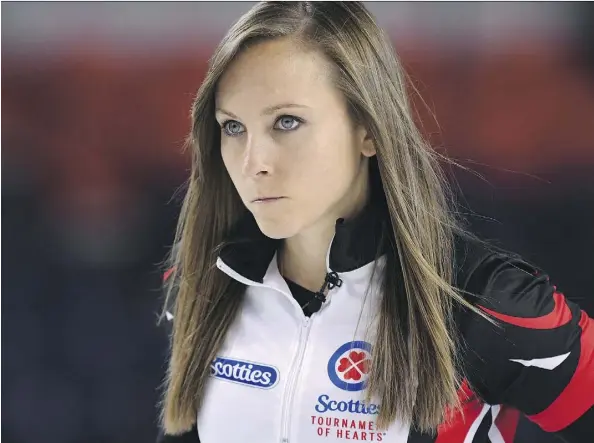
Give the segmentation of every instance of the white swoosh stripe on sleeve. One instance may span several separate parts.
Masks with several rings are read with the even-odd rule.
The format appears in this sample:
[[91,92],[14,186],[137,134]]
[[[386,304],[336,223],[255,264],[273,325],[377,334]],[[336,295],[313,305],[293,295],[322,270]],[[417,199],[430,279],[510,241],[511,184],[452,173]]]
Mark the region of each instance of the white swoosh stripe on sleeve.
[[491,442],[492,443],[506,443],[500,431],[495,424],[493,424],[488,433],[488,437]]
[[482,409],[479,415],[472,424],[466,436],[465,435],[464,443],[472,443],[475,435],[486,414],[490,411],[491,407],[489,404],[484,404]]
[[496,424],[496,420],[499,413],[501,409],[501,405],[494,405],[491,410],[492,416],[492,424],[488,434],[489,440],[490,438],[491,443],[506,443],[501,433]]
[[567,359],[571,352],[553,357],[543,358],[538,358],[529,360],[515,359],[510,359],[510,361],[519,363],[525,366],[529,367],[531,366],[549,370],[553,370],[557,367]]

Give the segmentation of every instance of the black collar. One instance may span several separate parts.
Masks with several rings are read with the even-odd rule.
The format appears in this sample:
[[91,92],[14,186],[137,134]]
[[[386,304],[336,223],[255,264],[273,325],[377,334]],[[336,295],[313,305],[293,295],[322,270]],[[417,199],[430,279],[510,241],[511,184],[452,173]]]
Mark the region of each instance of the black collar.
[[[383,195],[376,193],[372,193],[369,203],[357,216],[350,220],[337,219],[335,229],[335,235],[330,249],[329,264],[331,270],[340,273],[352,271],[374,261],[385,252],[389,230],[389,216]],[[220,259],[235,271],[250,280],[261,283],[271,261],[282,241],[266,237],[260,230],[252,214],[248,212],[240,221],[231,233],[220,252]]]

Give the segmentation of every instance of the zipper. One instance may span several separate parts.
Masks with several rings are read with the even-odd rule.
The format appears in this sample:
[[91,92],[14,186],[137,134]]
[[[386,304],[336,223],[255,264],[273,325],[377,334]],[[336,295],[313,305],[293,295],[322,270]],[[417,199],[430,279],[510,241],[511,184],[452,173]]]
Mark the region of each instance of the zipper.
[[[281,409],[282,413],[281,418],[281,434],[280,443],[289,443],[290,421],[290,410],[295,395],[295,391],[307,345],[307,343],[313,319],[319,311],[315,311],[310,317],[305,317],[300,328],[299,335],[299,340],[297,352],[293,360],[287,381],[283,403]],[[321,289],[316,294],[315,298],[320,304],[320,310],[326,301],[326,289],[330,290],[337,286],[340,287],[342,282],[337,273],[330,270],[329,261],[330,252],[334,237],[333,237],[327,252],[326,259],[326,274],[324,283]],[[291,300],[298,305],[292,296]],[[302,309],[299,305],[299,310],[301,313]]]
[[299,341],[297,351],[293,361],[291,370],[288,377],[282,406],[281,431],[280,443],[288,443],[289,439],[290,425],[290,409],[292,404],[299,375],[305,352],[313,318],[315,314],[310,317],[305,317],[305,318],[301,325],[299,333]]
[[[296,353],[291,364],[291,370],[288,375],[285,393],[281,407],[281,430],[280,443],[289,443],[290,422],[290,409],[294,399],[296,387],[305,353],[313,319],[317,315],[318,311],[314,312],[310,317],[303,316],[302,309],[291,294],[285,294],[289,296],[291,301],[298,309],[300,313],[304,318],[299,329],[299,341]],[[316,298],[320,305],[321,310],[326,303],[326,289],[329,291],[342,285],[342,281],[337,273],[332,271],[329,265],[329,259],[331,247],[334,240],[334,236],[327,251],[326,262],[326,277],[321,290],[316,294]],[[248,279],[234,270],[218,257],[216,265],[220,270],[236,280],[248,286],[264,287],[276,290],[284,294],[285,293],[281,289]]]

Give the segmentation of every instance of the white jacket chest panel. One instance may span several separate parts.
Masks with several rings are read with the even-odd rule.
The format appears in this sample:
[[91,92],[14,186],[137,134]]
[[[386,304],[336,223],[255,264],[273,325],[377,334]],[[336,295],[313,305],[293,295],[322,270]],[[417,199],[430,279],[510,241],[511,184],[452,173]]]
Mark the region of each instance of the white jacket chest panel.
[[[296,443],[362,441],[380,441],[392,443],[406,443],[408,436],[408,427],[396,423],[386,431],[379,432],[375,427],[379,404],[365,404],[363,386],[369,370],[369,353],[373,330],[373,320],[377,314],[378,291],[372,286],[366,299],[365,294],[371,271],[366,267],[349,274],[340,289],[334,290],[328,303],[316,314],[308,322],[289,297],[273,289],[249,286],[241,313],[228,335],[219,356],[229,360],[218,360],[218,374],[209,381],[201,411],[198,416],[198,432],[202,443],[235,443],[241,441],[264,443],[283,442]],[[276,375],[276,382],[270,387],[265,383]],[[267,367],[272,377],[261,377]]]
[[236,379],[232,381],[217,377],[211,377],[206,390],[204,400],[197,423],[201,443],[277,442],[280,434],[281,410],[288,374],[296,349],[301,324],[296,318],[290,300],[275,290],[249,287],[240,314],[233,325],[218,356],[237,362],[233,365],[243,366],[245,362],[252,362],[268,368],[278,379],[272,387],[265,386],[259,387]]

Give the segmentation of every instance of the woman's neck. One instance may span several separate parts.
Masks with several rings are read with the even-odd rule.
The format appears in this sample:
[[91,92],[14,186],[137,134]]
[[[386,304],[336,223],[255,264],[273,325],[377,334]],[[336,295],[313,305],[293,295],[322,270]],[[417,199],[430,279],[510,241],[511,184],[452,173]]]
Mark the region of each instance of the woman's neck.
[[347,219],[354,217],[363,209],[369,198],[369,188],[367,184],[367,179],[365,175],[363,184],[350,194],[351,198],[349,204],[343,204],[342,207],[329,212],[325,217],[314,225],[294,236],[284,240],[278,255],[278,263],[281,274],[286,278],[307,289],[315,292],[319,290],[323,283],[327,272],[327,258],[336,227],[336,220],[341,217]]
[[324,280],[327,268],[326,260],[328,251],[334,234],[334,223],[331,226],[317,227],[301,233],[284,241],[279,254],[279,265],[282,276],[311,291],[315,292],[319,290]]

